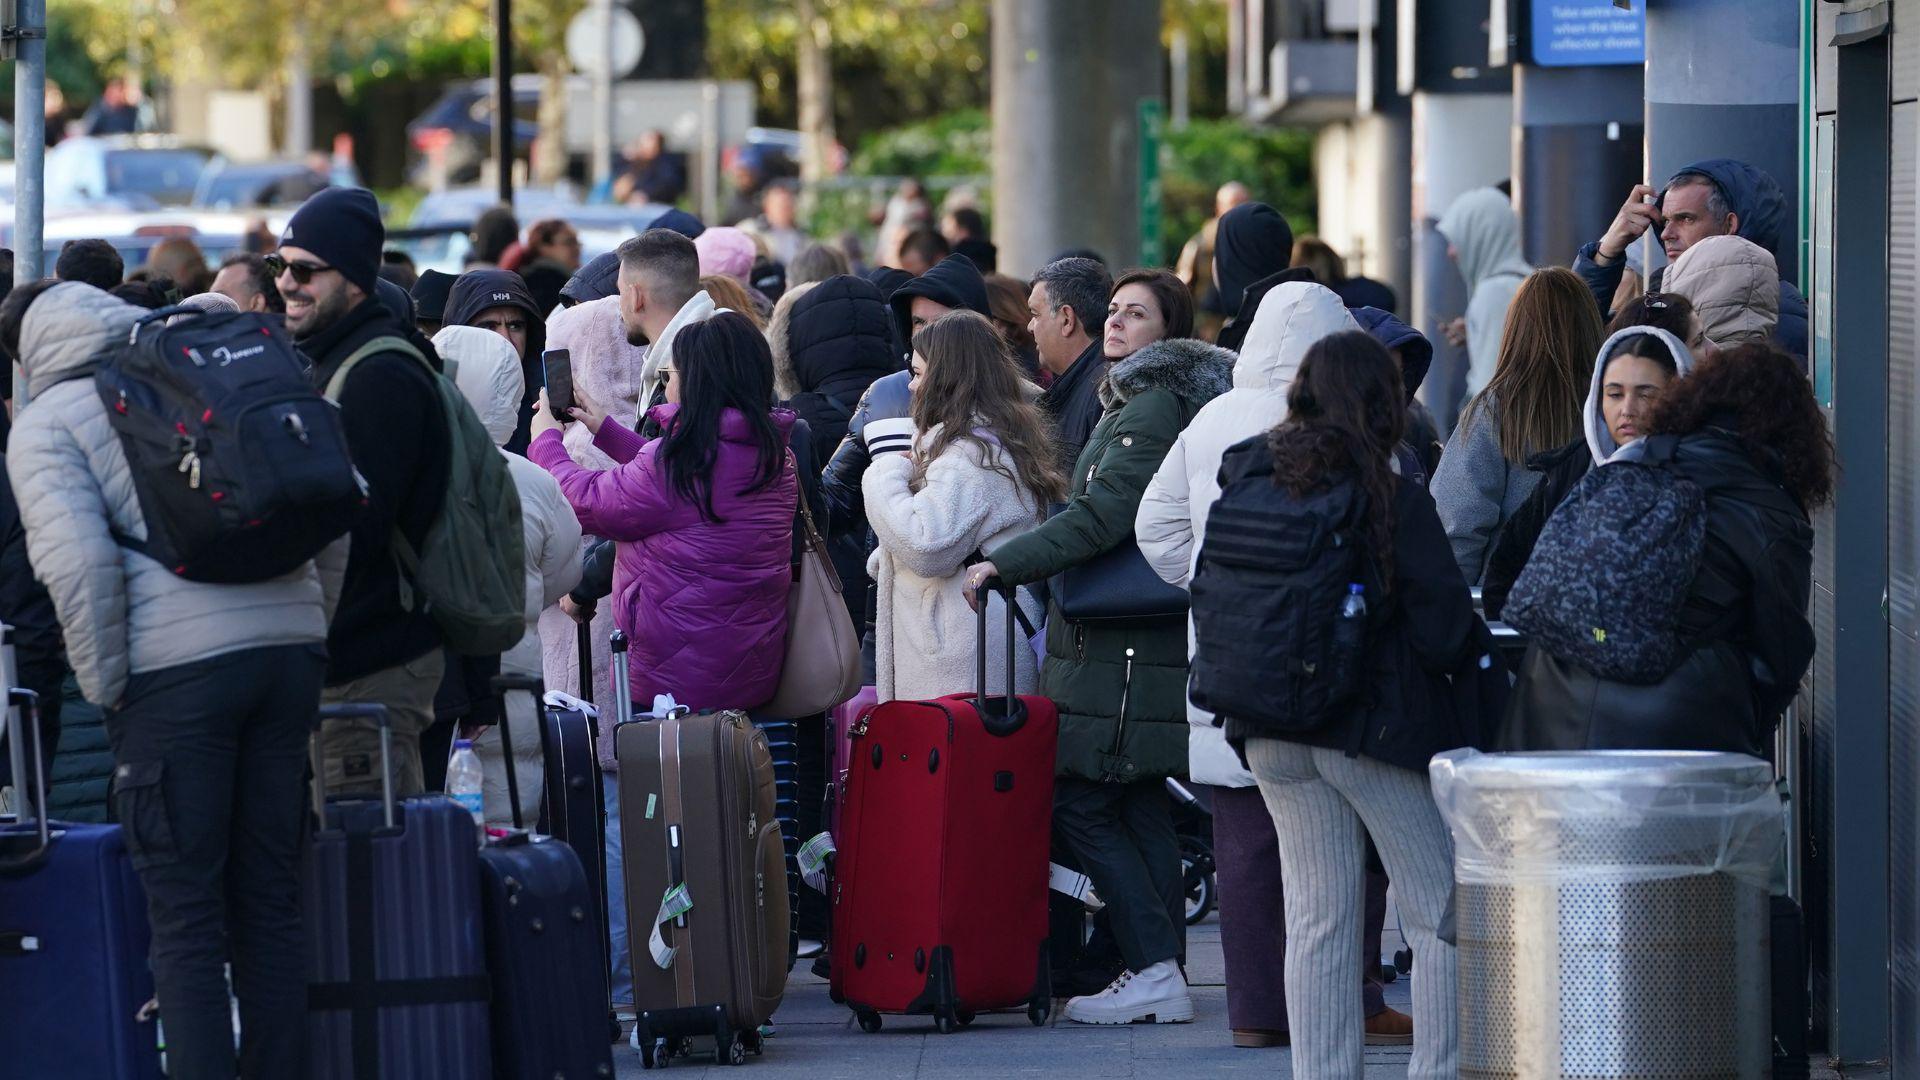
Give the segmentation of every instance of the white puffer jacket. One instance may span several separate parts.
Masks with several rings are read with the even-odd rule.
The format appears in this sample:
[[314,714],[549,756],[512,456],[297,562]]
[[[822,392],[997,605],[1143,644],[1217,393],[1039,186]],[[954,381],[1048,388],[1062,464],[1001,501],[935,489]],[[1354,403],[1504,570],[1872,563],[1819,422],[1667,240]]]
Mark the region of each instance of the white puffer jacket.
[[[878,542],[867,567],[877,586],[875,653],[879,700],[923,699],[972,690],[977,682],[977,620],[965,597],[964,569],[977,549],[989,556],[999,544],[1040,524],[1042,510],[1033,494],[986,464],[988,453],[1002,453],[970,438],[951,443],[929,466],[919,486],[911,485],[912,455],[903,452],[877,455],[863,476],[862,488],[868,521]],[[1005,693],[1004,603],[997,594],[990,599],[987,673],[989,694]],[[1016,628],[1015,692],[1032,693],[1037,682],[1037,658]],[[1038,625],[1040,608],[1024,588],[1016,593],[1031,622]]]
[[154,560],[114,541],[113,532],[143,539],[148,533],[124,453],[91,377],[101,358],[124,343],[136,319],[146,313],[89,285],[73,282],[56,285],[34,300],[23,321],[19,346],[30,403],[17,414],[8,446],[7,469],[20,509],[35,576],[47,586],[64,632],[68,655],[86,699],[111,708],[122,704],[129,674],[156,671],[250,648],[326,642],[330,598],[336,598],[348,543],[344,537],[322,556],[329,589],[312,563],[277,579],[248,584],[210,584],[179,579]]
[[[526,581],[525,636],[501,656],[501,672],[520,675],[542,674],[542,652],[538,623],[542,612],[578,584],[581,576],[581,526],[552,475],[525,458],[502,451],[522,504]],[[441,329],[432,340],[441,357],[455,365],[455,382],[497,445],[503,445],[514,432],[524,388],[523,370],[511,344],[495,332],[457,325]],[[517,780],[524,814],[533,815],[541,796],[543,777],[540,732],[531,700],[510,701]],[[497,730],[488,730],[474,744],[484,766],[487,820],[507,824],[511,816]]]
[[[1137,545],[1161,578],[1184,587],[1189,582],[1205,533],[1207,514],[1220,493],[1217,477],[1224,453],[1239,442],[1267,431],[1286,418],[1288,390],[1309,347],[1327,335],[1361,329],[1335,293],[1319,284],[1292,282],[1278,285],[1264,296],[1247,334],[1233,372],[1233,388],[1204,406],[1176,441],[1143,496],[1136,518]],[[1189,772],[1195,782],[1227,787],[1250,787],[1255,783],[1207,712],[1189,703]],[[1193,628],[1189,618],[1189,649],[1193,648]]]

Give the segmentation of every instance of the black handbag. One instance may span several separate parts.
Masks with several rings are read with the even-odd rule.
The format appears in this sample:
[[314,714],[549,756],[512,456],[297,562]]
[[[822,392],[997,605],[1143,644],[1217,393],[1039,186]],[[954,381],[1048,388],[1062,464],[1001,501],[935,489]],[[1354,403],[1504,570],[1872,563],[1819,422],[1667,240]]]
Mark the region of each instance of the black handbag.
[[1105,623],[1139,621],[1184,617],[1190,608],[1188,590],[1165,582],[1148,563],[1131,535],[1119,545],[1052,578],[1050,585],[1064,618],[1073,623]]

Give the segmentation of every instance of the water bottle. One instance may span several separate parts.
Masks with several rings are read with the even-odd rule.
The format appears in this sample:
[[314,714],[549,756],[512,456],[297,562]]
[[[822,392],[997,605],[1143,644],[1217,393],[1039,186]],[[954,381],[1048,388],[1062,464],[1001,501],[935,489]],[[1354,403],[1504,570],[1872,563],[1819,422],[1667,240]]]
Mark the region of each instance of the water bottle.
[[471,814],[484,842],[486,823],[485,824],[483,790],[484,776],[482,767],[469,739],[457,739],[447,772],[446,789],[449,796]]
[[1336,699],[1344,698],[1357,691],[1365,644],[1367,611],[1363,584],[1351,583],[1339,610],[1339,617],[1333,630],[1333,669],[1332,690]]

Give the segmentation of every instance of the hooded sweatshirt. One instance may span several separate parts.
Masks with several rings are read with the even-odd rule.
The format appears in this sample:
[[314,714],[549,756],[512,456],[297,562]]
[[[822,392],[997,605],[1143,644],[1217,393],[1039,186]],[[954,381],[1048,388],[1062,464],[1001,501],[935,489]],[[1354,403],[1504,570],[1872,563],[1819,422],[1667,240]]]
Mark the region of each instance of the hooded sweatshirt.
[[[1785,199],[1777,182],[1766,172],[1739,160],[1722,158],[1692,163],[1674,173],[1673,179],[1689,176],[1703,176],[1714,184],[1739,220],[1735,235],[1751,241],[1774,256],[1777,265],[1784,253],[1785,232],[1791,221]],[[1804,296],[1784,278],[1777,283],[1779,320],[1774,329],[1774,343],[1803,359],[1808,356],[1808,308]],[[1627,261],[1619,258],[1602,267],[1596,262],[1598,240],[1583,246],[1572,267],[1588,284],[1601,311],[1608,313]],[[1663,290],[1666,267],[1648,276],[1646,292]]]
[[509,451],[523,454],[530,437],[531,418],[544,377],[541,365],[545,342],[544,314],[520,275],[512,271],[484,269],[465,272],[455,281],[449,293],[442,322],[444,326],[468,326],[484,312],[495,307],[510,307],[522,311],[527,317],[527,344],[524,354],[519,358],[524,388],[517,425],[506,445]]
[[1512,585],[1525,566],[1548,519],[1591,466],[1611,459],[1620,449],[1611,436],[1603,412],[1605,375],[1609,356],[1620,340],[1639,335],[1653,335],[1665,342],[1676,361],[1676,378],[1690,374],[1696,362],[1683,343],[1667,332],[1652,326],[1631,326],[1611,335],[1597,352],[1589,393],[1583,407],[1583,437],[1567,446],[1533,455],[1525,467],[1538,478],[1524,502],[1506,521],[1489,546],[1482,582],[1484,609],[1488,618],[1499,618]]
[[[1187,586],[1205,537],[1207,515],[1220,493],[1218,475],[1225,452],[1237,443],[1271,429],[1287,417],[1287,393],[1309,347],[1331,334],[1361,329],[1336,293],[1312,283],[1283,283],[1267,293],[1254,317],[1232,372],[1232,388],[1204,405],[1176,440],[1144,492],[1134,522],[1138,547],[1159,576],[1173,584]],[[1189,762],[1194,781],[1230,787],[1251,787],[1254,779],[1239,762],[1211,715],[1188,702]],[[1189,618],[1189,656],[1194,648],[1193,627]]]
[[1519,286],[1532,269],[1522,256],[1518,221],[1508,197],[1491,186],[1467,192],[1454,201],[1436,227],[1457,253],[1458,265],[1470,295],[1466,314],[1469,360],[1467,391],[1469,399],[1487,385],[1495,372],[1508,309]]
[[[577,583],[581,573],[581,527],[553,476],[526,458],[502,450],[521,503],[525,558],[526,631],[521,641],[499,656],[501,673],[534,676],[542,672],[542,650],[538,624],[541,614]],[[455,383],[497,445],[503,446],[514,432],[524,391],[519,364],[509,343],[497,334],[468,326],[447,326],[435,335],[434,344],[444,357],[455,361]],[[522,806],[539,805],[543,783],[540,732],[532,701],[516,696],[510,714]],[[486,817],[490,821],[511,821],[498,728],[490,728],[475,742],[485,770]]]
[[1437,427],[1431,414],[1416,396],[1431,367],[1433,347],[1426,337],[1387,311],[1373,307],[1350,307],[1350,311],[1364,330],[1383,346],[1398,355],[1408,405],[1403,454],[1410,453],[1418,472],[1403,470],[1403,474],[1427,483],[1437,467],[1442,449]]
[[1664,273],[1663,291],[1687,298],[1700,318],[1704,336],[1718,348],[1730,348],[1739,344],[1768,342],[1774,335],[1780,314],[1779,278],[1774,257],[1758,245],[1737,235],[1710,236],[1689,247]]
[[990,302],[983,276],[973,262],[963,255],[955,254],[948,256],[922,275],[901,286],[890,295],[889,303],[899,340],[910,353],[902,355],[903,362],[910,358],[912,328],[910,312],[913,297],[925,297],[953,310],[966,309],[991,318]]
[[123,704],[130,675],[177,667],[245,649],[300,643],[318,647],[326,640],[334,574],[344,563],[344,544],[332,545],[323,556],[331,582],[325,591],[312,562],[272,580],[242,584],[211,584],[180,579],[151,558],[117,542],[114,534],[145,537],[146,523],[120,440],[112,428],[91,376],[101,361],[123,344],[142,311],[81,282],[57,284],[34,300],[21,323],[20,355],[30,402],[17,415],[5,463],[19,509],[34,576],[46,586],[64,632],[67,654],[86,699],[111,708]]

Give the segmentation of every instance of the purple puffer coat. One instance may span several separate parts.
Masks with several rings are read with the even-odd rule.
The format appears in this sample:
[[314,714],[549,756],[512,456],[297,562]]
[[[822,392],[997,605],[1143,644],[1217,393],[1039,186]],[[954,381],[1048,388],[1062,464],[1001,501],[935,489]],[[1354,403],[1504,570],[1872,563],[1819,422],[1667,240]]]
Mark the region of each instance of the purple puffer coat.
[[[569,455],[557,430],[534,439],[527,456],[554,475],[586,532],[618,541],[612,597],[616,625],[630,637],[630,689],[642,709],[662,692],[694,710],[757,707],[773,696],[781,672],[785,646],[793,519],[796,512],[796,476],[789,465],[775,484],[747,493],[757,462],[744,415],[729,409],[722,416],[720,445],[712,472],[714,521],[704,519],[698,507],[675,493],[657,455],[663,440],[644,441],[631,429],[611,420],[603,425],[594,443],[618,464],[604,472],[581,468]],[[793,412],[775,409],[771,415],[784,447],[794,424]],[[664,427],[670,424],[678,406],[661,404],[648,413]]]

